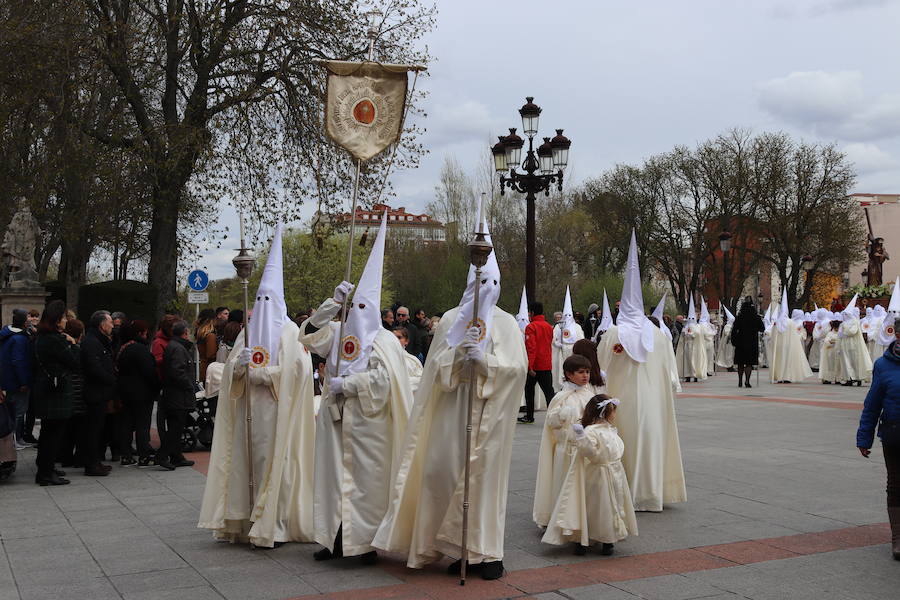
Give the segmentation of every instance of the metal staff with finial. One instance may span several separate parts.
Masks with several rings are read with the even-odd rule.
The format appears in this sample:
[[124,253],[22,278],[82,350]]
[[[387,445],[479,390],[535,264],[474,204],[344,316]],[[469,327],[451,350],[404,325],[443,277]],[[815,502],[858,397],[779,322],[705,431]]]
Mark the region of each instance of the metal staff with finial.
[[[468,554],[467,542],[468,538],[468,523],[470,480],[470,472],[472,433],[472,417],[477,385],[477,367],[475,361],[470,361],[469,368],[469,384],[467,405],[466,440],[466,453],[464,469],[464,484],[461,545],[460,585],[465,585]],[[468,323],[470,327],[484,327],[478,317],[482,268],[487,262],[489,256],[493,249],[491,243],[485,238],[486,234],[483,230],[481,200],[479,199],[475,232],[475,237],[468,245],[470,263],[475,267],[474,278],[474,292],[472,322]]]
[[[241,284],[243,296],[243,327],[244,347],[249,348],[248,316],[249,310],[249,298],[248,293],[249,279],[256,261],[248,252],[245,243],[243,211],[239,211],[240,235],[240,246],[239,253],[232,261]],[[249,485],[249,503],[251,515],[255,496],[254,491],[255,487],[252,451],[252,416],[248,386],[245,385],[243,394],[245,402],[246,434],[246,445],[248,461]]]

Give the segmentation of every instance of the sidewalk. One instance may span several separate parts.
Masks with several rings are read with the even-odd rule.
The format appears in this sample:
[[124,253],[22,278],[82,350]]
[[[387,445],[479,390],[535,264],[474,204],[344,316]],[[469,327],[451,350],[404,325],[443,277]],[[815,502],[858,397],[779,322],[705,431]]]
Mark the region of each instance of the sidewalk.
[[755,599],[892,598],[900,587],[900,563],[890,559],[884,502],[884,465],[878,446],[867,461],[854,448],[856,423],[867,388],[823,386],[816,383],[769,385],[763,371],[758,388],[737,388],[735,374],[721,373],[705,382],[686,385],[677,407],[689,501],[657,513],[638,513],[639,536],[616,545],[616,557],[574,556],[569,549],[540,544],[540,532],[530,519],[542,412],[536,425],[518,425],[511,469],[506,532],[506,576],[494,583],[471,578],[465,587],[443,573],[443,564],[417,572],[405,568],[400,557],[386,556],[375,566],[365,568],[351,559],[328,563],[313,562],[314,545],[289,544],[273,550],[256,550],[217,542],[195,526],[203,489],[205,461],[172,472],[116,466],[109,477],[94,479],[71,473],[72,485],[42,488],[33,484],[34,449],[20,454],[20,467],[13,479],[0,487],[0,600],[23,600],[53,598],[216,599],[363,598],[506,598],[511,597],[629,599],[751,598]]

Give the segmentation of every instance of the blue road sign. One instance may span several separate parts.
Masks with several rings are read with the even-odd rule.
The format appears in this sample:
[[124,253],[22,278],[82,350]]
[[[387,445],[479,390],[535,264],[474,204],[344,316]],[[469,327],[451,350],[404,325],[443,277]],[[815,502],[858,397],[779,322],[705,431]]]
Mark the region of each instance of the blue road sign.
[[204,291],[207,287],[209,283],[209,278],[207,273],[202,270],[193,270],[188,276],[188,284],[191,290],[199,292]]

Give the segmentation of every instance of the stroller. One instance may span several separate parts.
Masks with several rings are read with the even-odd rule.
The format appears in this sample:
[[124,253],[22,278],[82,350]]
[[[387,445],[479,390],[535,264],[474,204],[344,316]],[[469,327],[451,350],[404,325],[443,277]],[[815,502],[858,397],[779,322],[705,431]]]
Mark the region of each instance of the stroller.
[[207,449],[211,449],[213,439],[214,425],[218,399],[218,395],[224,363],[215,362],[208,364],[205,385],[196,394],[196,410],[189,414],[182,436],[182,452],[191,452],[196,450],[198,443]]

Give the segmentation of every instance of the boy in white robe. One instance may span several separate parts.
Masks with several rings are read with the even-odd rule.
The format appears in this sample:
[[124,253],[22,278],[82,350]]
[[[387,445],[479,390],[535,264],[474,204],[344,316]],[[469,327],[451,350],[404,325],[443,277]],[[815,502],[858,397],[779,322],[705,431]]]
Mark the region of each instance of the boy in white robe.
[[561,391],[555,395],[548,407],[540,445],[533,510],[533,520],[541,527],[546,527],[571,461],[575,453],[575,438],[570,425],[579,421],[585,405],[595,395],[594,386],[590,385],[591,365],[588,359],[580,355],[573,354],[564,363],[565,382]]
[[[216,538],[250,543],[259,547],[272,547],[283,542],[312,542],[314,535],[313,512],[313,481],[315,434],[313,384],[311,355],[298,341],[299,328],[287,316],[283,293],[281,231],[280,225],[275,235],[256,299],[249,335],[252,349],[244,347],[244,335],[239,335],[223,369],[209,468],[197,527],[213,530]],[[251,408],[252,424],[251,444],[255,498],[250,502],[246,409],[248,400]]]
[[715,340],[718,329],[716,323],[712,322],[705,299],[701,296],[701,310],[698,322],[703,334],[703,343],[706,353],[706,372],[707,376],[712,376],[714,372],[715,362]]
[[784,289],[781,303],[779,308],[780,312],[772,331],[770,374],[771,383],[781,383],[800,382],[813,375],[804,348],[800,330],[805,336],[805,329],[788,316],[788,306],[786,289]]
[[597,542],[601,543],[600,555],[613,554],[614,543],[638,532],[631,494],[621,460],[625,447],[614,426],[615,408],[619,401],[604,395],[596,395],[586,406],[580,423],[574,423],[571,427],[577,450],[569,465],[564,482],[542,542],[557,545],[574,542],[576,555],[584,555],[591,544]]

